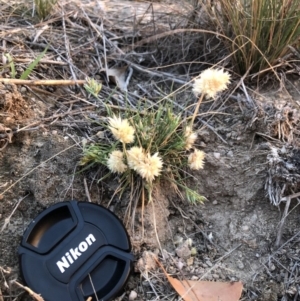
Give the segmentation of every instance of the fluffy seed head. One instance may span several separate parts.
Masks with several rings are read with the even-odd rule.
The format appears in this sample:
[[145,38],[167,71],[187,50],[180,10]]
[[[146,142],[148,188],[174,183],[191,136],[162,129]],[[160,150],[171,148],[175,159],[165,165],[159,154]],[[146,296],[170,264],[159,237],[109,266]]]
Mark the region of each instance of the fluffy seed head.
[[186,141],[185,149],[188,150],[192,148],[197,138],[197,134],[194,132],[192,132],[192,128],[189,126],[188,125],[185,129],[185,133],[184,134]]
[[122,152],[118,150],[115,150],[110,153],[107,161],[107,165],[110,171],[114,173],[123,173],[127,168],[127,167],[123,162],[123,154]]
[[152,157],[148,152],[147,155],[143,148],[139,147],[132,147],[131,149],[127,151],[127,159],[129,167],[137,172],[142,178],[146,179],[147,182],[151,182],[153,181],[155,177],[160,175],[163,164],[162,160],[156,152]]
[[203,151],[196,149],[195,150],[195,151],[189,155],[188,160],[189,167],[193,170],[198,170],[203,168],[204,164],[205,153]]
[[113,117],[108,118],[110,124],[109,128],[116,139],[126,144],[128,143],[132,143],[134,140],[134,129],[129,123],[127,119],[122,120],[121,118],[114,115],[113,116]]
[[145,153],[142,147],[135,147],[137,146],[133,147],[129,150],[127,152],[127,160],[129,168],[134,170],[136,171],[139,165],[139,164],[145,160]]
[[137,169],[136,170],[138,174],[148,182],[152,182],[153,181],[155,177],[160,175],[163,164],[162,160],[156,152],[152,157],[149,153],[145,155],[144,160],[137,165]]
[[227,89],[227,86],[230,82],[230,74],[222,69],[221,70],[211,69],[205,69],[200,75],[200,77],[195,80],[194,85],[193,91],[196,95],[203,94],[211,98],[215,98],[218,92],[220,92]]

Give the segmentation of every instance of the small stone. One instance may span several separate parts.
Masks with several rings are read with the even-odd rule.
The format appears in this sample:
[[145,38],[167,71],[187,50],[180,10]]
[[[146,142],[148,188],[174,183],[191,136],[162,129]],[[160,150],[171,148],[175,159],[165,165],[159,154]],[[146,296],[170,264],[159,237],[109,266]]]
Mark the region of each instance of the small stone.
[[226,154],[230,157],[233,157],[234,156],[232,151],[231,150]]
[[243,226],[242,228],[243,232],[244,230],[245,232],[249,230],[249,226]]
[[182,269],[184,265],[184,263],[180,261],[178,261],[177,266],[179,270],[183,270]]
[[220,159],[221,154],[216,152],[213,153],[213,154],[216,159]]
[[137,297],[137,292],[136,292],[133,290],[132,290],[129,295],[129,300],[135,300]]
[[176,248],[175,253],[176,251],[177,256],[183,259],[186,259],[190,257],[191,255],[191,251],[188,244],[186,242],[180,246]]
[[212,277],[215,279],[219,279],[221,277],[219,275],[214,273],[213,275],[212,273]]
[[175,245],[179,245],[183,243],[183,238],[180,236],[176,235],[174,238],[174,243]]
[[26,93],[27,92],[27,88],[23,86],[22,86],[20,90],[22,94],[23,93]]
[[181,226],[180,225],[177,229],[177,230],[179,233],[183,233],[184,232],[184,228]]
[[202,137],[202,141],[203,139],[205,143],[211,142],[210,141],[212,137],[212,136],[209,131],[203,130],[199,132],[198,135],[201,139]]
[[216,201],[215,199],[212,203],[213,205],[217,205],[218,203],[217,199]]
[[237,262],[237,267],[242,270],[243,268],[244,270],[244,265],[242,261],[238,260],[237,260],[236,264]]
[[212,267],[213,265],[210,260],[207,260],[206,263],[209,267]]
[[164,249],[162,251],[162,256],[164,260],[171,258],[170,257],[170,255],[168,251]]
[[193,265],[194,261],[194,257],[191,257],[186,260],[188,266],[189,266]]
[[192,282],[193,281],[197,281],[199,278],[198,277],[194,275],[194,276],[191,277]]
[[104,131],[98,131],[96,134],[97,137],[101,139],[104,139],[105,138]]
[[192,225],[188,225],[187,224],[186,229],[187,232],[191,232],[194,228],[194,226]]
[[271,271],[274,271],[276,268],[274,264],[271,264],[269,268]]

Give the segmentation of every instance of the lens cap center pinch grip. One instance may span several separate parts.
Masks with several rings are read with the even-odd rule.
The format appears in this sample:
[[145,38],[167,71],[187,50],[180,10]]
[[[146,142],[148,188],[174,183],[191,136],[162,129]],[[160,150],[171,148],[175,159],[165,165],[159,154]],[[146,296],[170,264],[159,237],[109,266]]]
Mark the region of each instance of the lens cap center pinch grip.
[[85,202],[69,201],[55,204],[44,211],[33,220],[25,231],[19,250],[19,257],[21,272],[26,285],[43,297],[45,301],[86,301],[90,296],[92,301],[101,300],[105,301],[110,300],[118,294],[128,279],[132,266],[134,258],[131,252],[131,244],[126,230],[119,219],[111,212],[102,206]]

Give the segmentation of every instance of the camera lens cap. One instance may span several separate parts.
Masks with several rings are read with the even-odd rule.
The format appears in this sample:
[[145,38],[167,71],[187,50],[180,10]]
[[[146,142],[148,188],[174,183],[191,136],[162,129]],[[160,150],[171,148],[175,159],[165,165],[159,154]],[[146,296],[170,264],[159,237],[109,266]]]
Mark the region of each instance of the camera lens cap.
[[33,220],[25,231],[19,250],[19,257],[21,272],[25,282],[35,292],[41,294],[46,301],[55,301],[59,300],[70,301],[85,301],[90,297],[94,300],[110,300],[119,293],[129,276],[134,258],[131,252],[131,245],[127,232],[120,220],[111,212],[102,206],[91,203],[71,201],[58,203],[45,210]]

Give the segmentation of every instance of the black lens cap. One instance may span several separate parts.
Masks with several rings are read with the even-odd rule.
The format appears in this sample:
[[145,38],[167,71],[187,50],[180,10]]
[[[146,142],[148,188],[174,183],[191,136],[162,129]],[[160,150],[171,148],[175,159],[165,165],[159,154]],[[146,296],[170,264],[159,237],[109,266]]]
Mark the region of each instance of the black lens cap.
[[29,225],[24,234],[19,250],[19,257],[22,276],[27,285],[35,292],[41,294],[46,301],[85,301],[90,297],[94,300],[110,300],[118,294],[128,279],[134,258],[131,252],[131,244],[126,230],[119,219],[111,212],[103,207],[92,203],[71,201],[58,203],[45,210],[34,220]]

